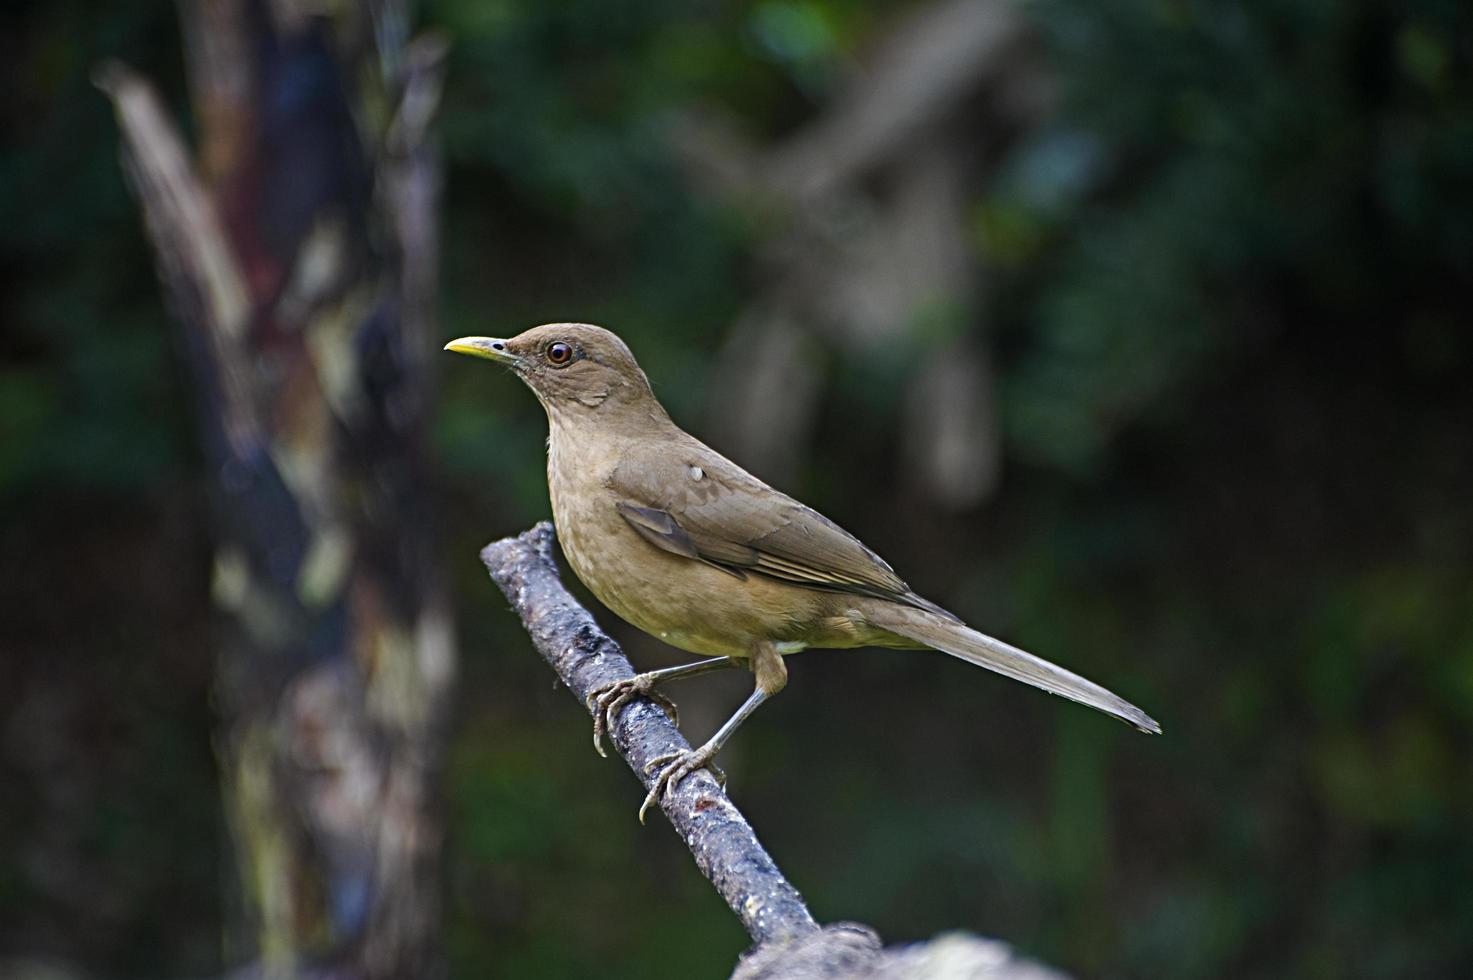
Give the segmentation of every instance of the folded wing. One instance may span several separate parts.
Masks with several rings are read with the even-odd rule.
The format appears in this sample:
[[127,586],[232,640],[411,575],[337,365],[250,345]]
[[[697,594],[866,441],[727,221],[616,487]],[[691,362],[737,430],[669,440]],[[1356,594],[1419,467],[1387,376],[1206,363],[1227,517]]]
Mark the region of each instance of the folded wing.
[[671,553],[713,565],[739,577],[752,573],[815,589],[883,598],[950,616],[934,604],[915,594],[884,560],[826,517],[776,490],[697,442],[686,455],[628,456],[616,469],[608,483],[619,499],[616,507],[627,522],[647,541]]

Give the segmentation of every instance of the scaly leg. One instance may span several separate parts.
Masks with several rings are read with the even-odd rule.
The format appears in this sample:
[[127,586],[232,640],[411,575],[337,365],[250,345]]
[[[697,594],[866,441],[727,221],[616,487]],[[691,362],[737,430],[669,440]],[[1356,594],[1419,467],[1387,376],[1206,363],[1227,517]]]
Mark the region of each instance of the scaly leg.
[[642,695],[652,700],[667,713],[673,723],[678,725],[678,709],[670,699],[655,689],[656,685],[671,680],[693,676],[735,666],[736,662],[730,657],[715,657],[689,664],[641,673],[632,677],[604,684],[590,692],[587,698],[587,705],[594,718],[593,742],[598,755],[606,757],[602,742],[603,735],[612,730],[616,714],[629,702]]
[[642,824],[649,808],[658,802],[661,795],[671,796],[685,776],[703,767],[708,767],[735,730],[766,700],[783,689],[787,680],[787,669],[774,644],[764,641],[754,647],[750,662],[755,678],[755,689],[746,701],[717,731],[707,742],[698,748],[674,751],[654,758],[646,765],[646,771],[664,767],[653,783],[639,811],[639,819]]

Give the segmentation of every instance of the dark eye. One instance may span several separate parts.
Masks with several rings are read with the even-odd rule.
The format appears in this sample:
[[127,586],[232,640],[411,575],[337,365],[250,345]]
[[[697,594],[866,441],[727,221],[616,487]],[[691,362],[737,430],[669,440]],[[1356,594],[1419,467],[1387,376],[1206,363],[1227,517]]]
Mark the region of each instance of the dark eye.
[[546,356],[549,362],[559,366],[567,364],[573,358],[573,350],[570,345],[562,342],[554,342],[546,349]]

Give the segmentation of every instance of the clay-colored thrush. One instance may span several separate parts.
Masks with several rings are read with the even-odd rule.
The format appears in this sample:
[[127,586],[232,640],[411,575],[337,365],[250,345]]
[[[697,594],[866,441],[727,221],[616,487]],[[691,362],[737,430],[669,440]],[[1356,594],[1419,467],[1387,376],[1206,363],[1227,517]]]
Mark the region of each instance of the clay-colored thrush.
[[444,349],[492,360],[507,366],[533,390],[549,418],[548,477],[553,514],[563,552],[575,573],[601,602],[630,623],[673,646],[710,657],[692,664],[644,673],[594,691],[595,747],[621,707],[642,693],[675,712],[655,684],[734,665],[748,666],[755,676],[755,691],[731,718],[700,748],[663,755],[650,765],[664,767],[640,809],[641,814],[689,773],[709,764],[734,731],[763,702],[786,686],[785,655],[807,648],[932,648],[1103,711],[1146,732],[1160,733],[1157,722],[1102,686],[966,626],[956,616],[914,592],[881,558],[828,519],[761,481],[676,426],[659,403],[628,347],[614,333],[586,324],[548,324],[509,339],[467,337],[451,341]]

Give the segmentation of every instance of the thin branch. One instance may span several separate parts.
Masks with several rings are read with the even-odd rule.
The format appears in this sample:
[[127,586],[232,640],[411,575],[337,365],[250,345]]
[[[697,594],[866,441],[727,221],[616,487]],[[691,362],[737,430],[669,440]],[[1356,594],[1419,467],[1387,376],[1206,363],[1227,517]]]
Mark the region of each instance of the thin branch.
[[[1063,974],[1015,955],[1006,943],[961,932],[949,932],[923,943],[885,948],[872,928],[851,922],[819,926],[757,839],[751,827],[708,772],[702,770],[682,781],[674,797],[662,801],[661,808],[694,856],[700,871],[711,881],[757,945],[741,958],[730,980],[1068,980]],[[545,520],[522,534],[491,543],[480,554],[492,578],[515,607],[536,648],[580,703],[599,685],[634,675],[622,651],[563,586],[552,552],[553,526]],[[646,787],[652,782],[644,766],[658,754],[689,745],[661,709],[642,697],[623,708],[610,732],[614,745]]]
[[[755,836],[754,830],[707,770],[685,777],[674,795],[661,800],[661,808],[689,849],[702,873],[710,880],[756,943],[782,942],[819,931],[798,891],[787,881]],[[553,529],[546,521],[516,537],[503,539],[484,548],[480,555],[490,574],[521,617],[537,649],[581,704],[598,685],[633,676],[634,670],[618,646],[564,588],[552,555]],[[611,736],[617,750],[648,789],[653,777],[644,768],[657,755],[690,746],[663,711],[642,697],[627,705],[615,720]]]

